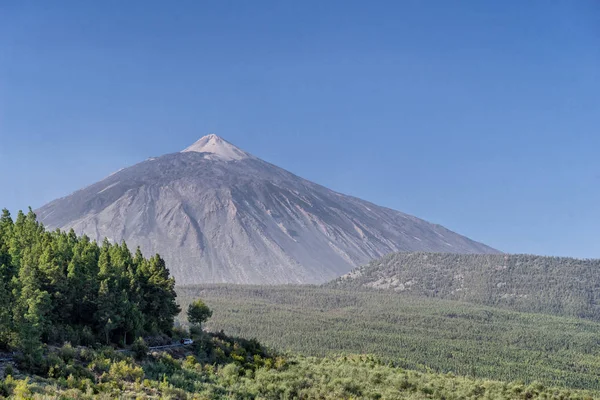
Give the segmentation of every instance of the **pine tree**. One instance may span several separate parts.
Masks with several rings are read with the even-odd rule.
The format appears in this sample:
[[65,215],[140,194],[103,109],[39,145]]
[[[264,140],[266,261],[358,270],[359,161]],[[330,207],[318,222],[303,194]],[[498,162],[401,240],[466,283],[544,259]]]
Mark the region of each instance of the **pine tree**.
[[131,255],[126,246],[112,245],[105,239],[101,250],[99,261],[99,268],[100,290],[98,296],[98,321],[102,327],[107,343],[111,338],[115,341],[125,344],[132,339],[142,331],[144,324],[144,316],[130,296],[132,263]]
[[49,322],[48,317],[51,306],[51,297],[47,292],[42,290],[38,277],[38,272],[35,266],[35,251],[27,248],[22,253],[22,266],[19,271],[18,280],[16,284],[15,295],[16,300],[13,314],[16,328],[18,335],[16,341],[18,347],[22,353],[24,364],[31,369],[41,365],[43,348],[41,337]]
[[111,335],[114,330],[118,328],[121,322],[118,310],[118,305],[117,290],[119,285],[116,279],[114,268],[111,263],[111,259],[110,254],[112,245],[105,239],[101,248],[98,262],[99,270],[98,277],[100,285],[97,300],[97,312],[96,321],[98,325],[99,331],[104,333],[106,344],[110,343]]
[[66,257],[61,257],[57,245],[60,241],[65,239],[65,235],[52,236],[45,233],[42,245],[43,250],[39,260],[38,266],[41,285],[41,289],[45,291],[51,296],[52,302],[52,309],[50,317],[55,325],[69,324],[71,320],[71,314],[73,306],[68,297],[68,286],[66,274]]
[[46,232],[42,224],[37,221],[34,212],[30,209],[28,213],[19,212],[14,223],[7,210],[3,210],[0,216],[0,303],[6,307],[0,307],[0,347],[16,346],[22,351],[26,359],[26,364],[32,367],[40,362],[44,343],[61,343],[65,340],[90,343],[99,340],[109,343],[120,343],[127,344],[137,337],[149,333],[170,333],[179,308],[175,301],[174,280],[170,277],[164,261],[157,255],[150,260],[145,259],[138,248],[133,257],[125,242],[115,246],[105,239],[101,246],[84,236],[79,238],[72,229],[67,233],[59,231]]
[[13,303],[12,298],[12,294],[10,288],[10,284],[14,274],[14,270],[12,266],[11,258],[9,252],[9,244],[12,233],[13,222],[7,209],[3,209],[0,218],[0,305],[5,305],[0,308],[0,348],[6,349],[9,343],[12,329],[12,311],[9,305]]
[[13,235],[13,222],[9,212],[7,209],[3,209],[0,218],[0,277],[7,285],[15,274],[9,250],[11,239]]
[[114,293],[110,288],[108,280],[101,280],[98,296],[98,303],[96,319],[98,326],[98,330],[104,334],[106,343],[109,344],[113,330],[117,328],[120,322],[119,317],[115,312],[114,308],[115,302],[116,304]]
[[11,324],[11,316],[10,309],[9,305],[11,304],[11,295],[4,280],[0,280],[0,302],[3,306],[0,309],[0,348],[5,350],[8,346],[10,338],[10,334],[12,329]]
[[178,315],[181,310],[176,302],[175,281],[170,276],[169,272],[163,259],[157,254],[141,266],[142,281],[144,285],[144,291],[145,306],[144,313],[148,318],[146,324],[146,330],[150,332],[169,332],[173,326],[174,318]]
[[189,306],[187,314],[190,324],[197,325],[201,327],[202,324],[212,316],[212,311],[202,300],[198,299],[196,301],[192,302]]
[[99,271],[98,266],[99,250],[96,242],[91,242],[87,236],[83,236],[80,240],[76,242],[73,248],[73,256],[68,265],[67,270],[67,281],[69,302],[73,304],[73,310],[72,321],[74,324],[91,325],[95,322],[93,318],[97,311],[97,298],[99,290],[98,275]]

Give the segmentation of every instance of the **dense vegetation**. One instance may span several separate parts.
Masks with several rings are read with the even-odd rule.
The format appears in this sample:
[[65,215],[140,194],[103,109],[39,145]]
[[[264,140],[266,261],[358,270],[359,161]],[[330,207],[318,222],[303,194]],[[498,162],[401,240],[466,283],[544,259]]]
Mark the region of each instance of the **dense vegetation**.
[[432,399],[447,400],[470,399],[569,399],[590,400],[598,396],[598,392],[551,388],[539,383],[525,384],[472,379],[446,374],[421,373],[392,366],[372,356],[333,357],[329,358],[279,357],[270,355],[254,342],[233,339],[220,335],[203,335],[204,339],[198,338],[196,347],[188,351],[153,353],[143,360],[110,350],[92,351],[65,346],[50,355],[56,367],[51,378],[34,377],[28,378],[8,376],[0,382],[0,396],[18,399],[89,399],[93,398],[156,399],[324,399]]
[[[596,373],[600,364],[600,324],[588,321],[514,312],[437,299],[422,300],[375,291],[353,291],[307,286],[265,287],[216,285],[179,288],[191,329],[173,328],[174,320],[181,310],[176,301],[175,283],[159,254],[146,260],[138,249],[133,255],[124,243],[113,244],[106,240],[100,245],[86,237],[60,231],[46,232],[31,210],[26,214],[20,212],[14,221],[5,209],[0,219],[0,351],[16,350],[13,362],[0,357],[0,398],[31,399],[59,398],[284,399],[300,398],[441,399],[485,398],[504,399],[590,399],[600,396]],[[152,352],[143,338],[171,343],[176,339],[193,336],[193,345]],[[278,355],[262,346],[254,336],[280,349],[319,355],[338,353],[324,358]],[[246,339],[202,331],[202,325],[224,329]],[[480,378],[502,379],[504,383]]]
[[426,371],[446,372],[507,381],[522,380],[528,383],[538,380],[544,384],[578,388],[600,389],[597,373],[600,369],[600,324],[590,321],[538,314],[528,314],[453,301],[396,295],[375,291],[364,292],[305,286],[264,286],[204,285],[177,288],[180,303],[185,307],[193,299],[201,296],[214,312],[206,327],[214,330],[223,330],[229,334],[254,337],[267,345],[280,350],[318,356],[344,353],[375,354],[404,368]]
[[400,293],[464,301],[529,312],[537,312],[591,319],[600,322],[600,260],[526,255],[494,255],[419,253],[395,253],[358,268],[326,285],[332,287],[356,289],[361,288],[371,288]]
[[67,233],[59,231],[47,232],[30,209],[27,215],[20,212],[14,222],[7,210],[3,210],[0,220],[0,316],[0,349],[18,348],[23,363],[32,368],[45,368],[42,356],[44,344],[62,343],[68,341],[74,344],[93,345],[98,342],[121,344],[131,343],[135,338],[147,334],[170,334],[174,319],[180,310],[175,300],[174,282],[159,255],[146,260],[138,250],[133,256],[125,244],[112,244],[105,240],[100,246],[85,236],[77,237],[73,231]]

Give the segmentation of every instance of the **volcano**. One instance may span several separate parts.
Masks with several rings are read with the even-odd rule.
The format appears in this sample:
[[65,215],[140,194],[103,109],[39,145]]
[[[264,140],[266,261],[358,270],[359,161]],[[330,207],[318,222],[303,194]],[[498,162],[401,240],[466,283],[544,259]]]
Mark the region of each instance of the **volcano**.
[[101,242],[105,237],[114,242],[125,240],[131,249],[139,246],[145,255],[161,254],[179,285],[205,283],[242,283],[265,284],[298,283],[322,283],[346,273],[355,267],[392,252],[407,251],[459,253],[499,253],[495,249],[418,218],[353,197],[341,194],[309,181],[251,155],[216,135],[207,135],[180,152],[150,159],[116,172],[103,180],[65,197],[51,202],[36,211],[40,220],[49,228],[71,229]]

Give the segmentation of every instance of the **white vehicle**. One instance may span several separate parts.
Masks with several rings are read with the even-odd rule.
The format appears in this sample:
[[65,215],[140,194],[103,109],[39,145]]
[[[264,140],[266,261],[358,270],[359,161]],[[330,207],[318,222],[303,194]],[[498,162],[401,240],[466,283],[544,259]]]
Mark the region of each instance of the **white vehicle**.
[[180,342],[182,345],[190,345],[194,343],[194,341],[192,339],[188,338],[184,339],[181,339]]

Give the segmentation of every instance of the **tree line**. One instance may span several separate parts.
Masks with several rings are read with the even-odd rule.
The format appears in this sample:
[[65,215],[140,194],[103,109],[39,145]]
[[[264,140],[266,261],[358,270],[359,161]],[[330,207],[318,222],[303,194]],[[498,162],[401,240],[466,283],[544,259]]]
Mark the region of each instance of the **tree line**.
[[27,214],[20,211],[14,221],[8,210],[4,209],[0,218],[0,314],[0,349],[17,348],[32,364],[41,358],[43,344],[70,342],[74,344],[91,345],[97,343],[126,345],[142,335],[171,334],[175,317],[181,310],[176,302],[175,281],[170,275],[164,261],[158,254],[145,259],[139,248],[132,254],[125,243],[113,244],[106,239],[100,244],[86,236],[78,236],[72,231],[47,231],[30,208]]

